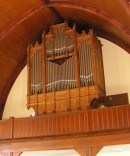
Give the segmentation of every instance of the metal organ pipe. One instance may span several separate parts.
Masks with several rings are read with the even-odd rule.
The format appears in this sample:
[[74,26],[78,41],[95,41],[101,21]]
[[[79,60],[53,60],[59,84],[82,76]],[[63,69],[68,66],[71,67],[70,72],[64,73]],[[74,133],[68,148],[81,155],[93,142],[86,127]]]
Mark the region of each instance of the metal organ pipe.
[[68,36],[68,52],[73,52],[74,50],[74,41],[72,37],[70,36]]
[[52,41],[52,39],[48,41],[47,40],[46,47],[46,51],[47,57],[49,57],[53,56],[53,50],[54,52],[54,56],[62,55],[66,53],[68,51],[69,53],[74,51],[74,42],[73,37],[69,36],[66,36],[63,30],[59,28],[59,29],[54,32],[54,41]]
[[[91,72],[91,85],[95,84],[94,83],[94,75],[93,72],[94,74],[93,69],[93,65],[91,60],[90,64]],[[92,52],[91,47],[89,47],[90,54],[90,58],[92,61]]]
[[31,92],[32,96],[34,94],[38,94],[42,93],[42,58],[40,53],[38,52],[36,52],[32,58],[31,67]]
[[31,93],[33,96],[34,92],[34,57],[32,58],[31,67]]
[[34,64],[35,62],[34,67],[34,92],[36,95],[36,54],[35,52],[34,59]]
[[83,40],[83,47],[84,51],[83,55],[84,63],[84,85],[85,87],[88,83],[88,68],[87,70],[88,65],[84,62],[86,62],[86,60],[88,60],[87,63],[89,61],[89,57],[87,57],[88,49],[87,50],[88,46],[86,44],[86,40]]
[[76,86],[76,81],[75,70],[74,61],[74,57],[72,56],[60,65],[54,62],[48,61],[46,63],[46,79],[47,77],[46,90],[48,92],[53,92],[51,91],[61,90],[69,88],[75,88]]
[[[50,92],[70,88],[75,88],[76,86],[76,72],[74,60],[74,56],[71,56],[63,61],[63,62],[59,60],[59,63],[54,60],[51,61],[47,60],[46,63],[46,92]],[[80,79],[80,86],[83,87],[87,85],[93,85],[93,72],[92,57],[92,53],[91,46],[87,43],[88,42],[84,39],[81,44],[78,50],[79,50],[79,59]],[[68,53],[73,52],[74,48],[74,41],[73,37],[69,36],[65,36],[65,34],[63,30],[62,29],[58,29],[54,34],[54,40],[50,39],[46,44],[46,54],[47,58],[50,57],[54,55],[55,56],[62,55],[66,53],[67,49]],[[41,53],[37,52],[33,55],[31,66],[32,69],[31,72],[31,93],[34,94],[39,93],[37,94],[42,93],[42,60]]]
[[39,93],[42,93],[42,60],[41,55],[42,54],[38,53],[39,55],[39,83],[40,81],[39,88]]
[[[76,74],[74,60],[74,56],[71,56],[71,57],[58,64],[57,62],[53,61],[46,61],[46,92],[50,92],[59,90],[63,90],[69,88],[75,88],[76,86]],[[83,40],[78,50],[79,50],[79,59],[80,79],[80,86],[83,87],[87,85],[93,85],[93,73],[92,56],[92,52],[91,47],[87,42],[86,40]],[[42,93],[42,57],[41,53],[37,52],[36,52],[32,58],[31,67],[31,94],[38,94]],[[65,36],[63,31],[59,29],[55,34],[55,40],[48,43],[46,48],[47,56],[50,56],[52,49],[53,45],[55,47],[54,51],[54,55],[63,54],[64,50],[63,45],[64,47],[65,41]],[[72,50],[73,50],[73,40],[74,39],[69,36],[68,37],[68,52]],[[60,34],[60,39],[58,39],[58,38]],[[60,42],[59,44],[57,43]]]
[[46,53],[47,57],[49,57],[53,56],[53,40],[51,40],[47,42],[46,47]]
[[92,57],[92,52],[91,47],[87,42],[86,40],[83,40],[79,48],[79,53],[80,69],[80,86],[82,87],[88,85],[93,85],[94,81],[93,83],[93,72]]
[[80,85],[82,88],[83,84],[83,58],[82,47],[82,43],[81,46],[79,48],[79,59],[80,63],[79,61],[80,67]]

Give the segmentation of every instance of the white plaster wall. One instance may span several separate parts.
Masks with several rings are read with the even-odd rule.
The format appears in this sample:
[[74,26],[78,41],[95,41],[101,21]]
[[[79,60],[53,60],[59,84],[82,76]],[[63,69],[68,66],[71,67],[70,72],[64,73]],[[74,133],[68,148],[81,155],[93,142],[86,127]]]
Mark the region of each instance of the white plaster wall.
[[123,49],[116,45],[104,39],[101,39],[101,41],[103,45],[102,49],[103,53],[103,57],[104,69],[105,75],[106,93],[107,95],[116,94],[124,93],[128,93],[129,100],[130,98],[130,69],[129,71],[130,65],[130,54],[129,54],[123,50]]
[[12,116],[17,118],[18,117],[27,117],[31,115],[33,111],[33,109],[28,110],[26,106],[27,101],[26,97],[27,93],[27,67],[25,67],[21,72],[20,74],[16,80],[11,90],[7,99],[7,100],[3,114],[3,119],[7,119]]
[[[116,45],[104,39],[101,39],[101,41],[103,45],[102,49],[103,53],[103,57],[105,76],[106,90],[106,94],[109,95],[113,94],[128,93],[130,100],[130,69],[129,71],[130,63],[130,55],[122,49]],[[13,86],[8,97],[5,107],[3,115],[3,119],[6,119],[10,117],[10,116],[17,117],[23,117],[30,116],[33,111],[33,109],[27,110],[26,105],[27,85],[27,68],[25,67],[20,74]]]

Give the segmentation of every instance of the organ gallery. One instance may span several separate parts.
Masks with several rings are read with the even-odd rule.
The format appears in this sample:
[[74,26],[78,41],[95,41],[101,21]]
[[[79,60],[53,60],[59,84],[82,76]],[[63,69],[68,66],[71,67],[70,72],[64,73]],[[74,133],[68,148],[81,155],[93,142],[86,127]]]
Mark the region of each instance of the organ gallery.
[[28,46],[28,56],[27,61],[28,73],[27,106],[28,108],[32,107],[37,115],[54,113],[72,111],[79,111],[84,108],[89,108],[91,101],[96,98],[105,97],[105,89],[104,76],[102,55],[101,44],[97,37],[96,37],[92,28],[87,33],[83,30],[81,33],[77,33],[75,23],[72,28],[68,26],[67,22],[63,22],[65,23],[50,26],[50,30],[47,34],[43,33],[42,36],[42,40],[41,44],[37,43],[33,46]]

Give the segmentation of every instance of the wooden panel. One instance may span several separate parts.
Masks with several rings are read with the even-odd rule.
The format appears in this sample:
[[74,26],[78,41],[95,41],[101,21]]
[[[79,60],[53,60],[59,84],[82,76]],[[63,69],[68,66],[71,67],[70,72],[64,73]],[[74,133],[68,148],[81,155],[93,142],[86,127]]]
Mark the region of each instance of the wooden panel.
[[28,98],[29,103],[30,101],[29,107],[32,107],[35,111],[37,115],[38,112],[38,116],[39,115],[47,113],[64,112],[69,110],[76,111],[77,111],[82,108],[87,108],[89,105],[92,99],[97,98],[99,97],[98,90],[98,86],[96,85],[92,85],[94,86],[88,86],[79,88],[71,89],[64,90],[60,91],[45,93],[39,95],[35,94],[36,95],[31,95],[29,100],[29,96]]
[[[24,151],[25,150],[50,150],[54,149],[58,150],[59,149],[74,149],[79,152],[83,156],[87,154],[94,156],[100,150],[102,146],[109,145],[119,144],[130,143],[129,137],[130,119],[130,105],[125,105],[123,106],[113,107],[100,109],[90,110],[88,111],[85,109],[80,112],[76,113],[72,112],[73,113],[64,113],[60,114],[50,115],[35,117],[16,119],[12,118],[7,120],[0,121],[0,138],[1,142],[0,147],[0,151],[3,152],[11,151],[17,152],[20,150]],[[13,138],[10,137],[10,130],[13,126]],[[45,137],[49,135],[49,138]],[[5,141],[4,139],[10,139]],[[118,129],[120,131],[115,131]],[[0,153],[2,155],[5,153]]]
[[12,138],[11,130],[11,126],[12,126],[9,118],[8,120],[6,120],[0,121],[0,139],[3,139]]
[[[130,106],[129,105],[127,106],[123,106],[107,108],[91,110],[87,111],[88,110],[82,110],[81,112],[73,113],[56,114],[57,115],[35,117],[33,118],[14,119],[14,138],[23,137],[27,137],[27,136],[31,137],[36,136],[60,135],[71,134],[76,133],[93,132],[110,130],[115,129],[120,129],[129,128],[130,124],[129,125],[130,121],[128,110],[130,110]],[[128,115],[128,118],[125,117]]]
[[88,110],[85,109],[80,112],[62,113],[63,114],[46,115],[37,117],[21,118],[14,119],[14,118],[9,119],[0,121],[0,139],[19,138],[35,137],[42,136],[66,135],[72,134],[96,132],[103,132],[111,130],[124,129],[130,128],[130,107],[129,105],[125,105],[123,106],[119,106],[107,108]]
[[69,99],[63,99],[59,100],[56,100],[55,104],[56,102],[56,112],[58,112],[67,111],[68,109],[68,105]]
[[128,95],[129,94],[126,93],[122,94],[110,95],[106,96],[105,101],[105,105],[107,106],[120,105],[124,105],[129,103],[128,99]]
[[96,68],[97,74],[96,72],[97,78],[97,82],[99,86],[99,87],[103,93],[104,91],[105,93],[105,84],[104,73],[103,60],[102,53],[101,44],[100,40],[99,40],[96,38],[94,38],[95,48],[94,47],[96,58]]

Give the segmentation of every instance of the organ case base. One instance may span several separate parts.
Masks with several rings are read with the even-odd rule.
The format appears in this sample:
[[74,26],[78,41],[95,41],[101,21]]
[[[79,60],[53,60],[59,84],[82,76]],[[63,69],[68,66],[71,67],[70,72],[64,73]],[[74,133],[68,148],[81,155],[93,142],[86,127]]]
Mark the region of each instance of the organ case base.
[[[102,95],[103,97],[103,93],[102,91],[98,85],[94,85],[92,86],[88,86],[79,88],[69,89],[58,91],[46,93],[34,95],[32,95],[29,97],[28,98],[29,103],[28,108],[32,107],[38,115],[45,114],[62,112],[71,111],[78,111],[82,109],[83,108],[87,108],[89,105],[92,99],[97,98],[98,98]],[[99,94],[100,92],[100,96]]]

